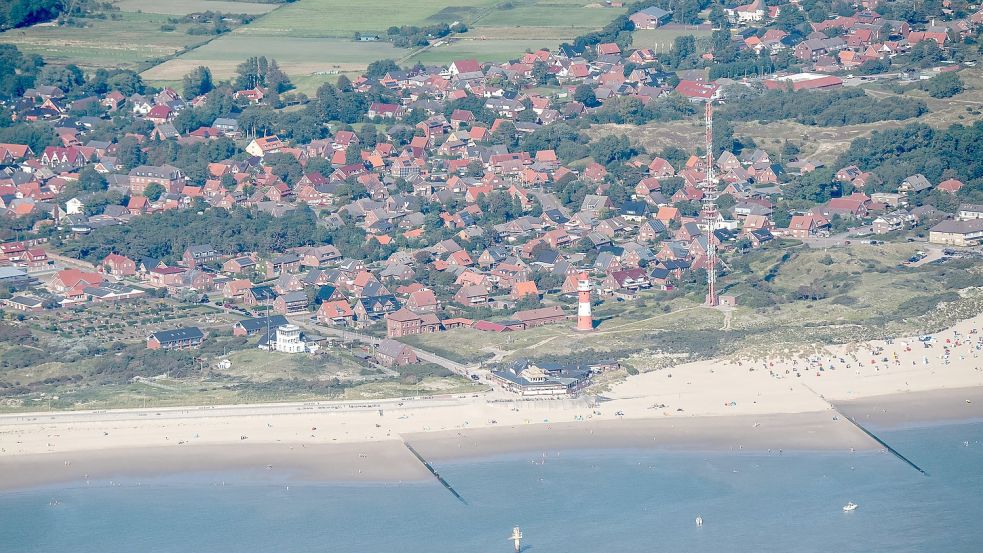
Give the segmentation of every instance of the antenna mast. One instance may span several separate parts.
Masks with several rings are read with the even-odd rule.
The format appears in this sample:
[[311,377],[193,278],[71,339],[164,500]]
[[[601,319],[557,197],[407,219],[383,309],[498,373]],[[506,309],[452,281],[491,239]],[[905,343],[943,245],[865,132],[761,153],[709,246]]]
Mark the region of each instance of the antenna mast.
[[718,214],[716,203],[717,195],[716,180],[714,172],[713,133],[713,115],[712,98],[708,98],[706,102],[705,120],[706,130],[705,138],[706,155],[705,180],[703,184],[702,215],[706,229],[707,287],[706,306],[717,306],[719,300],[716,289],[716,248],[713,240]]

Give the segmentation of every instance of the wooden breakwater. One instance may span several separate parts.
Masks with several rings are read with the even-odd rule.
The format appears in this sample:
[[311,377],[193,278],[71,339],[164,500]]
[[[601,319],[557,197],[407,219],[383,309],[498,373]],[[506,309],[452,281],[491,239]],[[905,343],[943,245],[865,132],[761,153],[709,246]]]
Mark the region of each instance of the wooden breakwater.
[[431,463],[427,460],[416,450],[408,442],[404,442],[405,447],[410,451],[439,482],[446,489],[457,499],[467,506],[467,501],[438,473]]

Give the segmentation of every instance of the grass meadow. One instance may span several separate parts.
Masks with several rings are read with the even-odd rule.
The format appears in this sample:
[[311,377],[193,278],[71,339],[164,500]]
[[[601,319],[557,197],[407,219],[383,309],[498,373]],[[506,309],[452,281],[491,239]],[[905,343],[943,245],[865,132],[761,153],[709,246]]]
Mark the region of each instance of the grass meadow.
[[186,25],[178,25],[176,30],[167,32],[161,30],[161,26],[167,23],[168,15],[145,13],[121,12],[118,19],[84,19],[85,27],[60,27],[49,25],[39,25],[27,28],[9,30],[0,34],[0,43],[14,43],[23,52],[40,54],[50,63],[74,63],[86,68],[115,67],[135,68],[148,60],[172,55],[188,46],[206,41],[208,37],[192,36],[185,33]]
[[113,3],[123,12],[138,12],[173,15],[185,15],[196,12],[209,11],[229,13],[264,14],[276,8],[278,4],[216,0],[117,0]]

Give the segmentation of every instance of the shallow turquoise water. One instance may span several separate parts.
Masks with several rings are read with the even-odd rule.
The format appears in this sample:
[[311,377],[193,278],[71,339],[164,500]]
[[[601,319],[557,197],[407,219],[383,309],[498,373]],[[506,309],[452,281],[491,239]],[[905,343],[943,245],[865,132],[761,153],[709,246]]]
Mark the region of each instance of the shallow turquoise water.
[[[886,453],[677,453],[625,450],[563,452],[543,460],[539,453],[474,461],[438,464],[438,469],[469,503],[465,506],[437,484],[383,485],[286,484],[278,475],[206,474],[126,482],[122,485],[66,486],[0,494],[0,552],[333,552],[510,552],[511,544],[504,538],[519,524],[526,535],[524,550],[531,553],[621,551],[726,552],[983,552],[983,533],[978,520],[983,511],[983,422],[898,430],[878,434],[930,474],[926,477]],[[850,500],[861,505],[854,513],[843,513],[840,507]],[[695,527],[695,515],[702,514],[705,526]]]

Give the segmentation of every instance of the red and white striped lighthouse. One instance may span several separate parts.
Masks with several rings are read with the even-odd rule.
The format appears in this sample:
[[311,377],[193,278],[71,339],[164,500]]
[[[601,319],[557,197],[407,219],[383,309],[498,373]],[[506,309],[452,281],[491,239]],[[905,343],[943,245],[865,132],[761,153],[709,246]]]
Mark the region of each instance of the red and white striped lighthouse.
[[591,283],[588,273],[580,273],[578,276],[578,316],[576,330],[581,331],[589,331],[593,330],[593,321],[591,311]]

